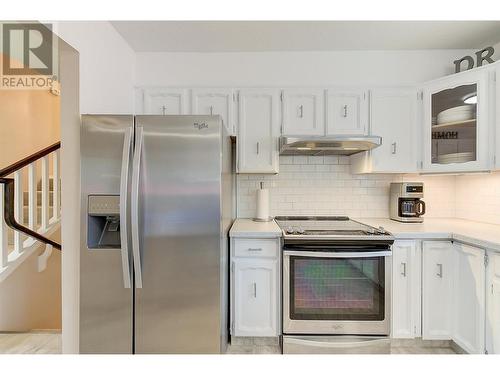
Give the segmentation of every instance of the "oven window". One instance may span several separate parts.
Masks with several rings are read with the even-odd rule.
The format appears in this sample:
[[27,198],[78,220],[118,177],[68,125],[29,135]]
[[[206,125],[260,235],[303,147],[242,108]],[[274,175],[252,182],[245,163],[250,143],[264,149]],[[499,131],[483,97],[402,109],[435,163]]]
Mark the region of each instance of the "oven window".
[[332,258],[300,257],[290,256],[290,318],[296,320],[342,320],[373,321],[384,320],[385,266],[385,257],[363,258]]

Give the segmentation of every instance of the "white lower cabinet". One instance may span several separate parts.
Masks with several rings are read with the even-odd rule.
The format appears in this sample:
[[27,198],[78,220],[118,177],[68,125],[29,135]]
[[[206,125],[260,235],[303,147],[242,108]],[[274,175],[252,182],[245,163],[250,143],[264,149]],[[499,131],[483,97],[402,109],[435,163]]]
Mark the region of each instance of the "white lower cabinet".
[[231,336],[275,337],[280,335],[279,314],[280,291],[279,286],[279,240],[239,239],[232,239],[231,280]]
[[421,267],[420,262],[421,256],[420,245],[417,241],[410,240],[406,241],[396,241],[392,248],[392,309],[391,320],[392,324],[391,335],[394,338],[415,338],[421,335],[421,276]]
[[490,354],[500,354],[500,253],[489,251],[488,254],[488,261],[486,281],[486,351]]
[[453,293],[454,297],[453,310],[453,333],[452,338],[460,347],[469,353],[484,353],[485,311],[485,250],[461,244],[455,244],[453,255],[454,257],[454,267],[455,273],[453,285]]
[[452,294],[454,272],[453,267],[453,245],[451,241],[424,241],[422,245],[423,257],[422,255],[423,262],[422,275],[423,281],[422,285],[423,289],[422,294],[422,336],[424,340],[448,340],[452,338],[452,334],[453,310],[452,305],[453,301]]

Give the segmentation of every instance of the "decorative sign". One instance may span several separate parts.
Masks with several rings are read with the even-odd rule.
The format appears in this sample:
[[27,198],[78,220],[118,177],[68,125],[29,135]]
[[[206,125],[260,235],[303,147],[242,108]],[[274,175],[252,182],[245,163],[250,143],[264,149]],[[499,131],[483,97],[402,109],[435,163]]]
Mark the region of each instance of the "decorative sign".
[[[493,63],[495,61],[491,58],[494,54],[494,48],[490,46],[483,49],[475,53],[476,57],[476,63],[477,67],[482,66],[484,61],[489,63]],[[465,56],[460,59],[454,61],[455,67],[455,73],[461,72],[462,63],[467,63],[467,67],[463,70],[469,70],[473,68],[475,63],[474,57],[470,56]]]
[[450,131],[444,132],[432,132],[432,139],[458,139],[458,132],[456,131]]

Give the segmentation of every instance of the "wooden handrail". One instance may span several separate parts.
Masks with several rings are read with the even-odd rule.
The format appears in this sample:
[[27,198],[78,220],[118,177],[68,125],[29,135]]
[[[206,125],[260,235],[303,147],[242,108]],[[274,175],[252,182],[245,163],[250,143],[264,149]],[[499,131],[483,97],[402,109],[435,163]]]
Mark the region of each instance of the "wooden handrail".
[[[0,171],[0,183],[5,185],[4,196],[4,215],[5,223],[11,228],[21,232],[46,244],[52,245],[56,249],[61,250],[61,245],[54,241],[28,228],[17,222],[14,213],[14,179],[5,177],[23,168],[55,151],[60,148],[61,144],[58,142],[45,148],[1,170]],[[56,180],[54,183],[58,183]]]
[[61,245],[58,243],[28,228],[17,222],[15,218],[14,211],[14,179],[8,178],[0,178],[0,183],[4,184],[5,188],[4,195],[4,218],[7,225],[13,229],[19,231],[44,243],[52,245],[55,249],[61,250]]
[[22,168],[51,153],[60,148],[61,146],[60,142],[57,142],[17,162],[10,165],[5,168],[0,170],[0,178],[6,177],[12,173]]

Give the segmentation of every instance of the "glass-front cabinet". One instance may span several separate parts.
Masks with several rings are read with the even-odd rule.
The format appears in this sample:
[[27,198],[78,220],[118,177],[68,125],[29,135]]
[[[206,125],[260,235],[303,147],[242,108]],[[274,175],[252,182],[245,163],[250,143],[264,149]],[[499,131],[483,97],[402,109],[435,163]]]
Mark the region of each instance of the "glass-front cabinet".
[[472,71],[462,73],[432,82],[426,85],[423,91],[424,111],[424,132],[423,136],[424,142],[423,163],[422,168],[423,172],[462,172],[487,170],[491,169],[491,160],[489,160],[489,148],[491,147],[488,134],[490,125],[488,109],[488,95],[489,87],[488,71]]

